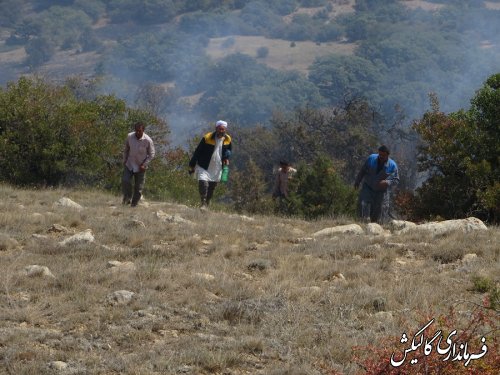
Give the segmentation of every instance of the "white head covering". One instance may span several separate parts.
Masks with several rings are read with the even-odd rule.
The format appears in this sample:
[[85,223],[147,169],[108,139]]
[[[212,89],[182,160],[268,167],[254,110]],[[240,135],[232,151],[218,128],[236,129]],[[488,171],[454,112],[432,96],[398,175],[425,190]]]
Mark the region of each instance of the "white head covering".
[[227,123],[226,121],[218,120],[215,125],[216,125],[216,127],[222,126],[223,127],[227,129],[228,124]]

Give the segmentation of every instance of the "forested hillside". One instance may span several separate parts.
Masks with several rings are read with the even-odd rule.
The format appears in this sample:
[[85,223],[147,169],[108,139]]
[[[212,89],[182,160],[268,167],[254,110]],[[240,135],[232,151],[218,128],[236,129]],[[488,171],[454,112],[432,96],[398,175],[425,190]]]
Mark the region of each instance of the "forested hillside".
[[[427,111],[444,114],[470,108],[471,100],[489,77],[500,71],[500,1],[464,0],[278,0],[270,2],[261,0],[148,0],[1,0],[0,5],[0,82],[4,87],[4,106],[34,92],[44,101],[40,82],[16,82],[22,76],[37,76],[65,88],[60,97],[93,102],[98,112],[111,110],[105,104],[111,100],[111,108],[123,117],[120,123],[109,122],[119,130],[113,135],[119,137],[130,124],[123,113],[141,113],[156,118],[154,122],[168,127],[166,143],[186,148],[193,136],[197,136],[218,118],[226,119],[238,145],[237,169],[245,169],[251,162],[261,172],[269,190],[271,170],[279,158],[311,164],[317,158],[327,154],[346,183],[351,183],[356,169],[369,152],[382,142],[390,144],[402,168],[403,189],[411,190],[418,185],[416,151],[425,127],[411,127],[412,122],[419,122]],[[49,178],[45,167],[35,168],[45,183],[67,181],[64,170],[72,170],[78,158],[55,167],[51,163]],[[477,200],[475,189],[471,193],[475,198],[449,216],[459,216],[470,211]],[[186,156],[169,148],[169,160],[182,165]],[[497,181],[493,173],[481,171],[490,177],[480,185],[479,190]],[[432,167],[428,164],[420,168],[428,177]],[[498,135],[497,122],[487,134]],[[430,107],[429,93],[434,93],[434,108]],[[498,91],[494,78],[487,87]],[[60,90],[49,85],[50,93]]]
[[394,106],[399,105],[408,118],[419,117],[428,106],[428,92],[437,92],[445,111],[454,110],[467,104],[467,100],[489,75],[495,73],[500,59],[500,2],[447,0],[436,1],[362,0],[284,0],[269,2],[259,0],[201,1],[160,0],[152,1],[115,0],[111,1],[55,0],[3,0],[0,4],[0,20],[2,40],[0,58],[2,83],[16,79],[20,74],[37,73],[62,80],[71,74],[102,78],[101,89],[115,93],[131,102],[137,99],[137,92],[147,84],[159,85],[165,91],[159,113],[179,120],[179,114],[192,115],[203,121],[224,117],[244,126],[267,122],[273,110],[289,110],[306,104],[316,107],[339,105],[348,97],[366,97],[386,118],[394,117]]

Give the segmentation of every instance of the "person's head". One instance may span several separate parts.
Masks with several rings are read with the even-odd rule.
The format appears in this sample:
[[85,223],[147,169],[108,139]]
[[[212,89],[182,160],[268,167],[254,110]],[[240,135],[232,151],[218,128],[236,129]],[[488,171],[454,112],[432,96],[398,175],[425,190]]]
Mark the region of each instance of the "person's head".
[[134,125],[135,135],[137,139],[143,138],[142,137],[144,133],[145,127],[144,123],[139,122]]
[[228,126],[226,121],[218,120],[216,123],[216,135],[219,139],[220,138],[224,137],[225,134]]
[[382,162],[386,162],[389,158],[390,151],[388,147],[384,145],[383,145],[378,148],[378,157]]
[[280,167],[282,171],[288,171],[290,167],[290,163],[286,161],[283,160],[279,162]]

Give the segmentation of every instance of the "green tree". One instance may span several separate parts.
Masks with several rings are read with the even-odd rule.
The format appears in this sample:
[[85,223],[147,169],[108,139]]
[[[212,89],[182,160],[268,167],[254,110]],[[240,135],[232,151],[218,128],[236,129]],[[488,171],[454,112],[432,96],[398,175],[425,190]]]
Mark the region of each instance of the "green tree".
[[264,180],[262,171],[253,160],[249,160],[243,171],[232,170],[230,180],[230,194],[233,204],[233,206],[237,212],[264,213],[269,212],[270,203],[269,198],[265,193],[266,191],[266,185]]
[[420,147],[419,169],[429,174],[428,180],[417,190],[416,205],[419,209],[416,213],[425,217],[438,215],[445,218],[453,218],[469,216],[475,216],[493,221],[499,221],[500,205],[499,195],[500,179],[500,116],[500,74],[495,74],[489,78],[471,101],[470,110],[463,110],[447,115],[439,111],[439,105],[436,98],[432,97],[432,110],[426,113],[414,126],[423,143]]
[[91,184],[95,186],[116,186],[122,167],[122,151],[125,137],[136,121],[143,121],[149,125],[148,133],[157,141],[160,152],[165,145],[168,128],[164,122],[140,110],[128,108],[124,101],[112,96],[98,96],[92,100],[79,100],[74,96],[75,87],[53,85],[40,79],[21,78],[18,82],[8,84],[6,89],[0,91],[0,166],[3,180],[12,184],[27,185]]
[[289,213],[303,216],[308,219],[312,219],[324,216],[354,215],[356,206],[356,191],[351,187],[345,184],[336,170],[332,161],[324,155],[320,155],[313,161],[312,165],[309,166],[304,163],[300,164],[294,177],[290,182]]

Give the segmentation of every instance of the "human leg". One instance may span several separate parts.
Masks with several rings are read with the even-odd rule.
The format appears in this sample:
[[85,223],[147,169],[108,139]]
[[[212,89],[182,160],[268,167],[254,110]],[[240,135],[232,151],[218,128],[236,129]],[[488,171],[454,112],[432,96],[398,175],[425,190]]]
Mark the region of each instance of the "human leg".
[[145,172],[138,172],[134,174],[134,191],[131,204],[132,206],[136,206],[140,200],[142,196],[142,192],[144,187],[145,179]]
[[215,189],[217,185],[217,182],[209,181],[211,182],[208,182],[207,194],[206,199],[206,204],[209,205],[210,201],[211,200]]
[[129,204],[131,200],[132,196],[132,182],[133,172],[131,171],[125,166],[123,171],[122,178],[122,187],[123,199],[122,203],[125,204]]
[[209,186],[209,182],[208,181],[200,180],[199,179],[198,184],[201,203],[202,208],[203,207],[207,205],[207,198]]

